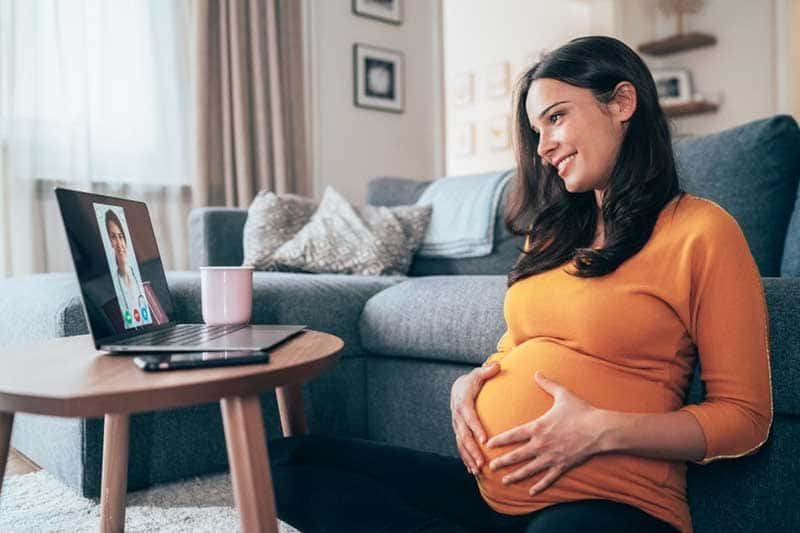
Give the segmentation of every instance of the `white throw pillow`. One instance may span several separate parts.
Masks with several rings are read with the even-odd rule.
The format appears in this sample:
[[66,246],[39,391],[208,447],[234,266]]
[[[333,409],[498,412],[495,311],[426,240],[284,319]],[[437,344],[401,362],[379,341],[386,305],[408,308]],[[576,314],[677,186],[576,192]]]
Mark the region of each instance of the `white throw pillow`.
[[243,239],[244,265],[251,265],[260,270],[276,270],[272,256],[279,247],[293,238],[310,219],[317,207],[316,203],[312,199],[292,194],[283,194],[279,195],[266,190],[260,192],[250,205],[243,232]]
[[380,275],[407,274],[414,253],[419,246],[429,223],[432,210],[430,205],[416,206],[380,207],[366,206],[355,210],[348,201],[331,187],[327,187],[317,210],[306,225],[290,240],[279,247],[270,258],[279,270],[297,270],[320,273],[339,273],[369,275]]

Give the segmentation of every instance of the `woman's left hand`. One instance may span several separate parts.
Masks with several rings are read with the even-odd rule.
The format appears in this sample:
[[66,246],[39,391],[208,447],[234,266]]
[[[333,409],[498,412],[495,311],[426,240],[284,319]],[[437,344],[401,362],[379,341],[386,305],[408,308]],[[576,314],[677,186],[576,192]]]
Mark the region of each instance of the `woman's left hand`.
[[505,466],[524,463],[521,467],[503,477],[504,484],[516,483],[545,470],[545,474],[528,492],[533,495],[545,489],[569,469],[582,463],[601,451],[600,442],[604,429],[603,410],[594,407],[563,386],[545,377],[541,372],[537,372],[535,378],[538,385],[554,398],[554,404],[543,416],[493,437],[486,443],[489,448],[524,443],[518,447],[490,462],[489,467],[492,471]]

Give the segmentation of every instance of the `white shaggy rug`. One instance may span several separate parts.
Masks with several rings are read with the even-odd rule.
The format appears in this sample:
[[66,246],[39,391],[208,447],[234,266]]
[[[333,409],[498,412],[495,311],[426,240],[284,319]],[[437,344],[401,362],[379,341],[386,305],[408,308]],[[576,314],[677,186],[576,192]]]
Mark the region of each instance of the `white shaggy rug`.
[[[239,531],[239,517],[235,507],[229,474],[221,474],[154,487],[147,490],[127,493],[125,531],[131,533],[159,532],[180,533],[209,532],[217,533]],[[44,470],[28,474],[5,477],[0,495],[0,532],[27,533],[60,532],[67,533],[95,533],[99,528],[99,505],[81,496]],[[295,529],[281,521],[280,533],[300,533]]]

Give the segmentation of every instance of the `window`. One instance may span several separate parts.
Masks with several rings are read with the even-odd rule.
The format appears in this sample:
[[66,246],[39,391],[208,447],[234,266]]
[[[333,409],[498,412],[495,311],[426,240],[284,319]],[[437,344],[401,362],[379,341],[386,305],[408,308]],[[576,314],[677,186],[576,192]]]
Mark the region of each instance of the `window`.
[[189,77],[189,7],[186,0],[0,0],[0,142],[5,145],[6,169],[13,181],[22,179],[167,185],[180,185],[190,183],[193,145],[191,132],[193,107]]

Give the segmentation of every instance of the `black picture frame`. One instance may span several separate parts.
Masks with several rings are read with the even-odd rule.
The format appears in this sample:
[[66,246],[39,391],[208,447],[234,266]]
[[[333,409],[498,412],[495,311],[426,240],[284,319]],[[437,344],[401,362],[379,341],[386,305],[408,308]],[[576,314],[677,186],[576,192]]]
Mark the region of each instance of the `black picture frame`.
[[353,48],[353,90],[355,106],[370,109],[398,113],[403,113],[405,105],[405,56],[402,52],[360,43],[354,43]]
[[[402,0],[352,0],[352,10],[355,15],[364,17],[396,25],[401,25],[403,21],[403,17]],[[379,4],[392,4],[392,9],[388,10]]]

